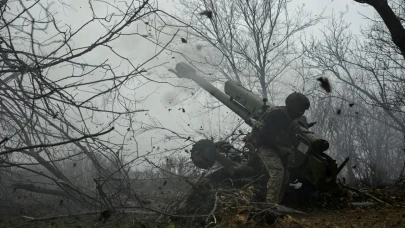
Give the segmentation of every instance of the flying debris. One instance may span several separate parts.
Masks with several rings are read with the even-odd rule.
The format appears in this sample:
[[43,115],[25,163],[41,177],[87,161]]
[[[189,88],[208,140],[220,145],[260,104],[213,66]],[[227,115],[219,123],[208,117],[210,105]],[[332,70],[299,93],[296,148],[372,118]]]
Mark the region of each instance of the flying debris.
[[190,139],[191,137],[189,136],[185,141],[191,140]]
[[213,12],[210,10],[206,10],[202,11],[201,13],[198,13],[202,16],[205,16],[210,19],[212,19],[213,15]]
[[187,40],[185,38],[181,38],[182,43],[187,43]]
[[360,113],[356,111],[355,114],[358,115]]
[[98,221],[102,221],[102,219],[104,224],[110,217],[111,217],[112,213],[110,210],[106,210],[100,213],[100,217],[99,217]]
[[163,184],[164,187],[167,183],[166,179]]
[[321,77],[317,78],[318,82],[319,80],[321,84],[320,85],[326,92],[330,93],[331,91],[331,86],[328,79],[325,77]]
[[337,111],[337,115],[340,115],[341,113],[341,109],[338,109]]
[[349,103],[349,107],[353,107],[354,105],[354,103]]
[[308,128],[310,128],[314,126],[317,122],[316,121],[314,122],[308,123]]
[[351,167],[354,169],[356,169],[358,167],[355,165]]
[[185,109],[183,108],[182,107],[182,112],[185,113]]

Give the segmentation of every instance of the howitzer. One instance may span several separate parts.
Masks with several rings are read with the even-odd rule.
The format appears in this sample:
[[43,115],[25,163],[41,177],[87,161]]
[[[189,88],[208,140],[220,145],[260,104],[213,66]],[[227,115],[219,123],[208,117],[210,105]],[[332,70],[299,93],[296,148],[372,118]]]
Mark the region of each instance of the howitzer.
[[[319,135],[314,133],[307,133],[303,134],[299,134],[297,142],[295,146],[294,155],[294,160],[290,167],[290,180],[300,180],[304,182],[309,183],[321,191],[327,191],[334,190],[337,186],[336,182],[337,176],[349,159],[347,158],[339,167],[334,159],[324,153],[329,147],[329,142]],[[228,80],[225,84],[225,93],[215,87],[197,74],[195,69],[186,63],[177,63],[175,70],[169,70],[181,78],[191,79],[239,116],[251,127],[258,121],[259,121],[266,110],[271,107],[266,99],[262,99],[257,95],[232,80]],[[301,128],[308,129],[309,125],[305,116],[298,120]]]

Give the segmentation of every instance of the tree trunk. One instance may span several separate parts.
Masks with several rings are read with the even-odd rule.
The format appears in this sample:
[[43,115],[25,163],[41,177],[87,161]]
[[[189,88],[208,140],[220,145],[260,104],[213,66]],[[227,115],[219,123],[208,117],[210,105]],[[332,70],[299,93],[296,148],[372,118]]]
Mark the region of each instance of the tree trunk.
[[388,4],[387,0],[367,0],[369,1],[361,0],[355,0],[355,1],[368,4],[374,8],[376,10],[383,20],[385,24],[389,30],[390,31],[392,40],[395,44],[400,50],[405,60],[405,29],[402,25],[400,21],[392,9]]
[[76,200],[70,196],[70,195],[63,191],[53,189],[49,189],[38,187],[32,184],[20,183],[15,183],[10,186],[14,187],[16,189],[21,189],[32,192],[43,194],[58,196],[61,196],[72,200]]

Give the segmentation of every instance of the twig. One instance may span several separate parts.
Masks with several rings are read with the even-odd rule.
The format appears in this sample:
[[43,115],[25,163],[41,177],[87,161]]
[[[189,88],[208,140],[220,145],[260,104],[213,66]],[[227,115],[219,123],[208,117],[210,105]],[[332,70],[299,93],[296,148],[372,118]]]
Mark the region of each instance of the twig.
[[241,188],[240,189],[242,190],[249,187],[251,185],[257,181],[264,176],[263,174],[261,175],[257,178],[253,180],[247,184],[245,185]]
[[57,142],[59,143],[47,144],[43,144],[30,146],[19,148],[17,148],[1,152],[0,151],[0,155],[6,154],[22,150],[37,148],[53,147],[56,146],[67,144],[73,142],[81,141],[82,140],[87,138],[96,137],[110,132],[115,129],[114,128],[113,126],[112,128],[104,132],[97,133],[95,134],[85,135],[79,138],[72,139],[67,141]]
[[198,217],[198,218],[202,217],[206,217],[208,216],[207,214],[203,215],[182,215],[172,214],[161,211],[154,209],[146,207],[142,207],[131,206],[127,207],[120,207],[123,208],[130,209],[128,208],[136,209],[140,209],[155,212],[153,213],[162,214],[170,217],[187,218],[193,218]]
[[107,206],[108,205],[113,211],[114,213],[115,211],[114,207],[110,200],[103,191],[102,188],[102,187],[98,182],[96,178],[93,179],[96,184],[96,189],[99,191],[100,195],[100,196]]
[[[175,208],[178,209],[182,207],[186,202],[188,197],[191,193],[193,191],[196,189],[196,185],[186,178],[184,178],[184,179],[188,185],[189,183],[190,187],[189,189],[177,202],[173,203],[176,204],[171,208]],[[196,182],[198,182],[204,178],[206,174],[205,170],[199,177]],[[166,209],[165,212],[167,211]]]
[[[33,218],[26,216],[22,216],[23,218],[30,219],[29,223],[37,222],[41,221],[52,220],[62,218],[77,216],[90,215],[98,214],[101,212],[86,212],[84,213],[72,214],[60,215],[47,217],[39,218]],[[28,225],[26,224],[22,224],[24,225],[13,226],[13,228],[24,227]]]
[[[398,178],[395,182],[395,184],[397,184],[401,182],[404,178],[405,165],[405,161],[404,164],[402,168],[402,170]],[[405,149],[404,150],[405,152]]]
[[207,218],[206,221],[207,224],[211,216],[213,216],[215,224],[214,222],[215,225],[216,223],[216,218],[214,214],[217,208],[217,207],[219,200],[219,191],[220,190],[216,191],[215,197],[215,201],[214,206]]
[[362,194],[367,197],[370,198],[375,201],[382,204],[389,206],[391,206],[390,204],[379,199],[367,193],[363,192],[362,192],[359,190],[346,185],[341,185],[344,187],[357,193]]

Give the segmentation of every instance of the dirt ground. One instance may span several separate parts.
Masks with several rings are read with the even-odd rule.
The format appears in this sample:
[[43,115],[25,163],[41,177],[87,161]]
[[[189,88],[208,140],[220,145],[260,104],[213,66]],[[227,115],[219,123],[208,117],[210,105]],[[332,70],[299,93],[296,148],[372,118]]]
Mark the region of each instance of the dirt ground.
[[318,211],[310,213],[306,215],[293,215],[293,217],[305,227],[322,228],[343,228],[372,227],[380,228],[391,227],[405,227],[405,205],[396,205],[396,206],[372,208],[363,208],[359,207],[352,209],[332,210]]
[[[396,206],[385,207],[363,208],[359,207],[355,208],[336,210],[322,210],[311,212],[305,215],[293,215],[289,218],[282,219],[278,224],[272,227],[283,227],[334,228],[346,228],[373,227],[377,228],[396,227],[405,227],[405,205],[394,205]],[[15,226],[18,227],[41,227],[56,228],[73,227],[78,228],[83,227],[120,227],[125,228],[129,227],[138,228],[150,228],[154,227],[171,228],[175,228],[175,225],[165,224],[150,224],[139,221],[138,222],[128,218],[120,220],[113,219],[105,224],[95,222],[97,215],[92,216],[84,216],[80,218],[61,219],[49,221],[36,222],[25,226]],[[9,223],[0,223],[0,227],[14,227]],[[237,227],[260,227],[245,224]],[[293,219],[297,222],[292,222]]]
[[[377,197],[391,205],[386,205],[375,202],[371,199],[364,200],[375,204],[371,206],[351,206],[341,207],[334,201],[324,208],[315,203],[310,204],[286,205],[288,206],[306,213],[307,214],[292,214],[281,219],[271,226],[264,226],[279,228],[284,227],[299,228],[346,228],[373,227],[377,228],[396,227],[405,227],[405,199],[404,195],[399,196],[387,191],[376,190],[368,192],[372,195]],[[11,219],[0,219],[0,227],[39,227],[56,228],[73,227],[77,228],[92,227],[153,228],[176,228],[180,226],[174,224],[164,223],[151,223],[152,219],[145,219],[138,217],[134,214],[127,213],[111,217],[105,224],[98,221],[99,214],[95,214],[42,221],[29,222],[30,219],[20,217]],[[250,223],[231,225],[218,222],[216,226],[212,225],[207,227],[263,227],[258,224]],[[347,196],[342,202],[346,205],[351,205],[352,199],[346,202]],[[357,198],[354,202],[360,202]],[[337,198],[340,203],[341,198]],[[246,218],[246,221],[251,220]]]

